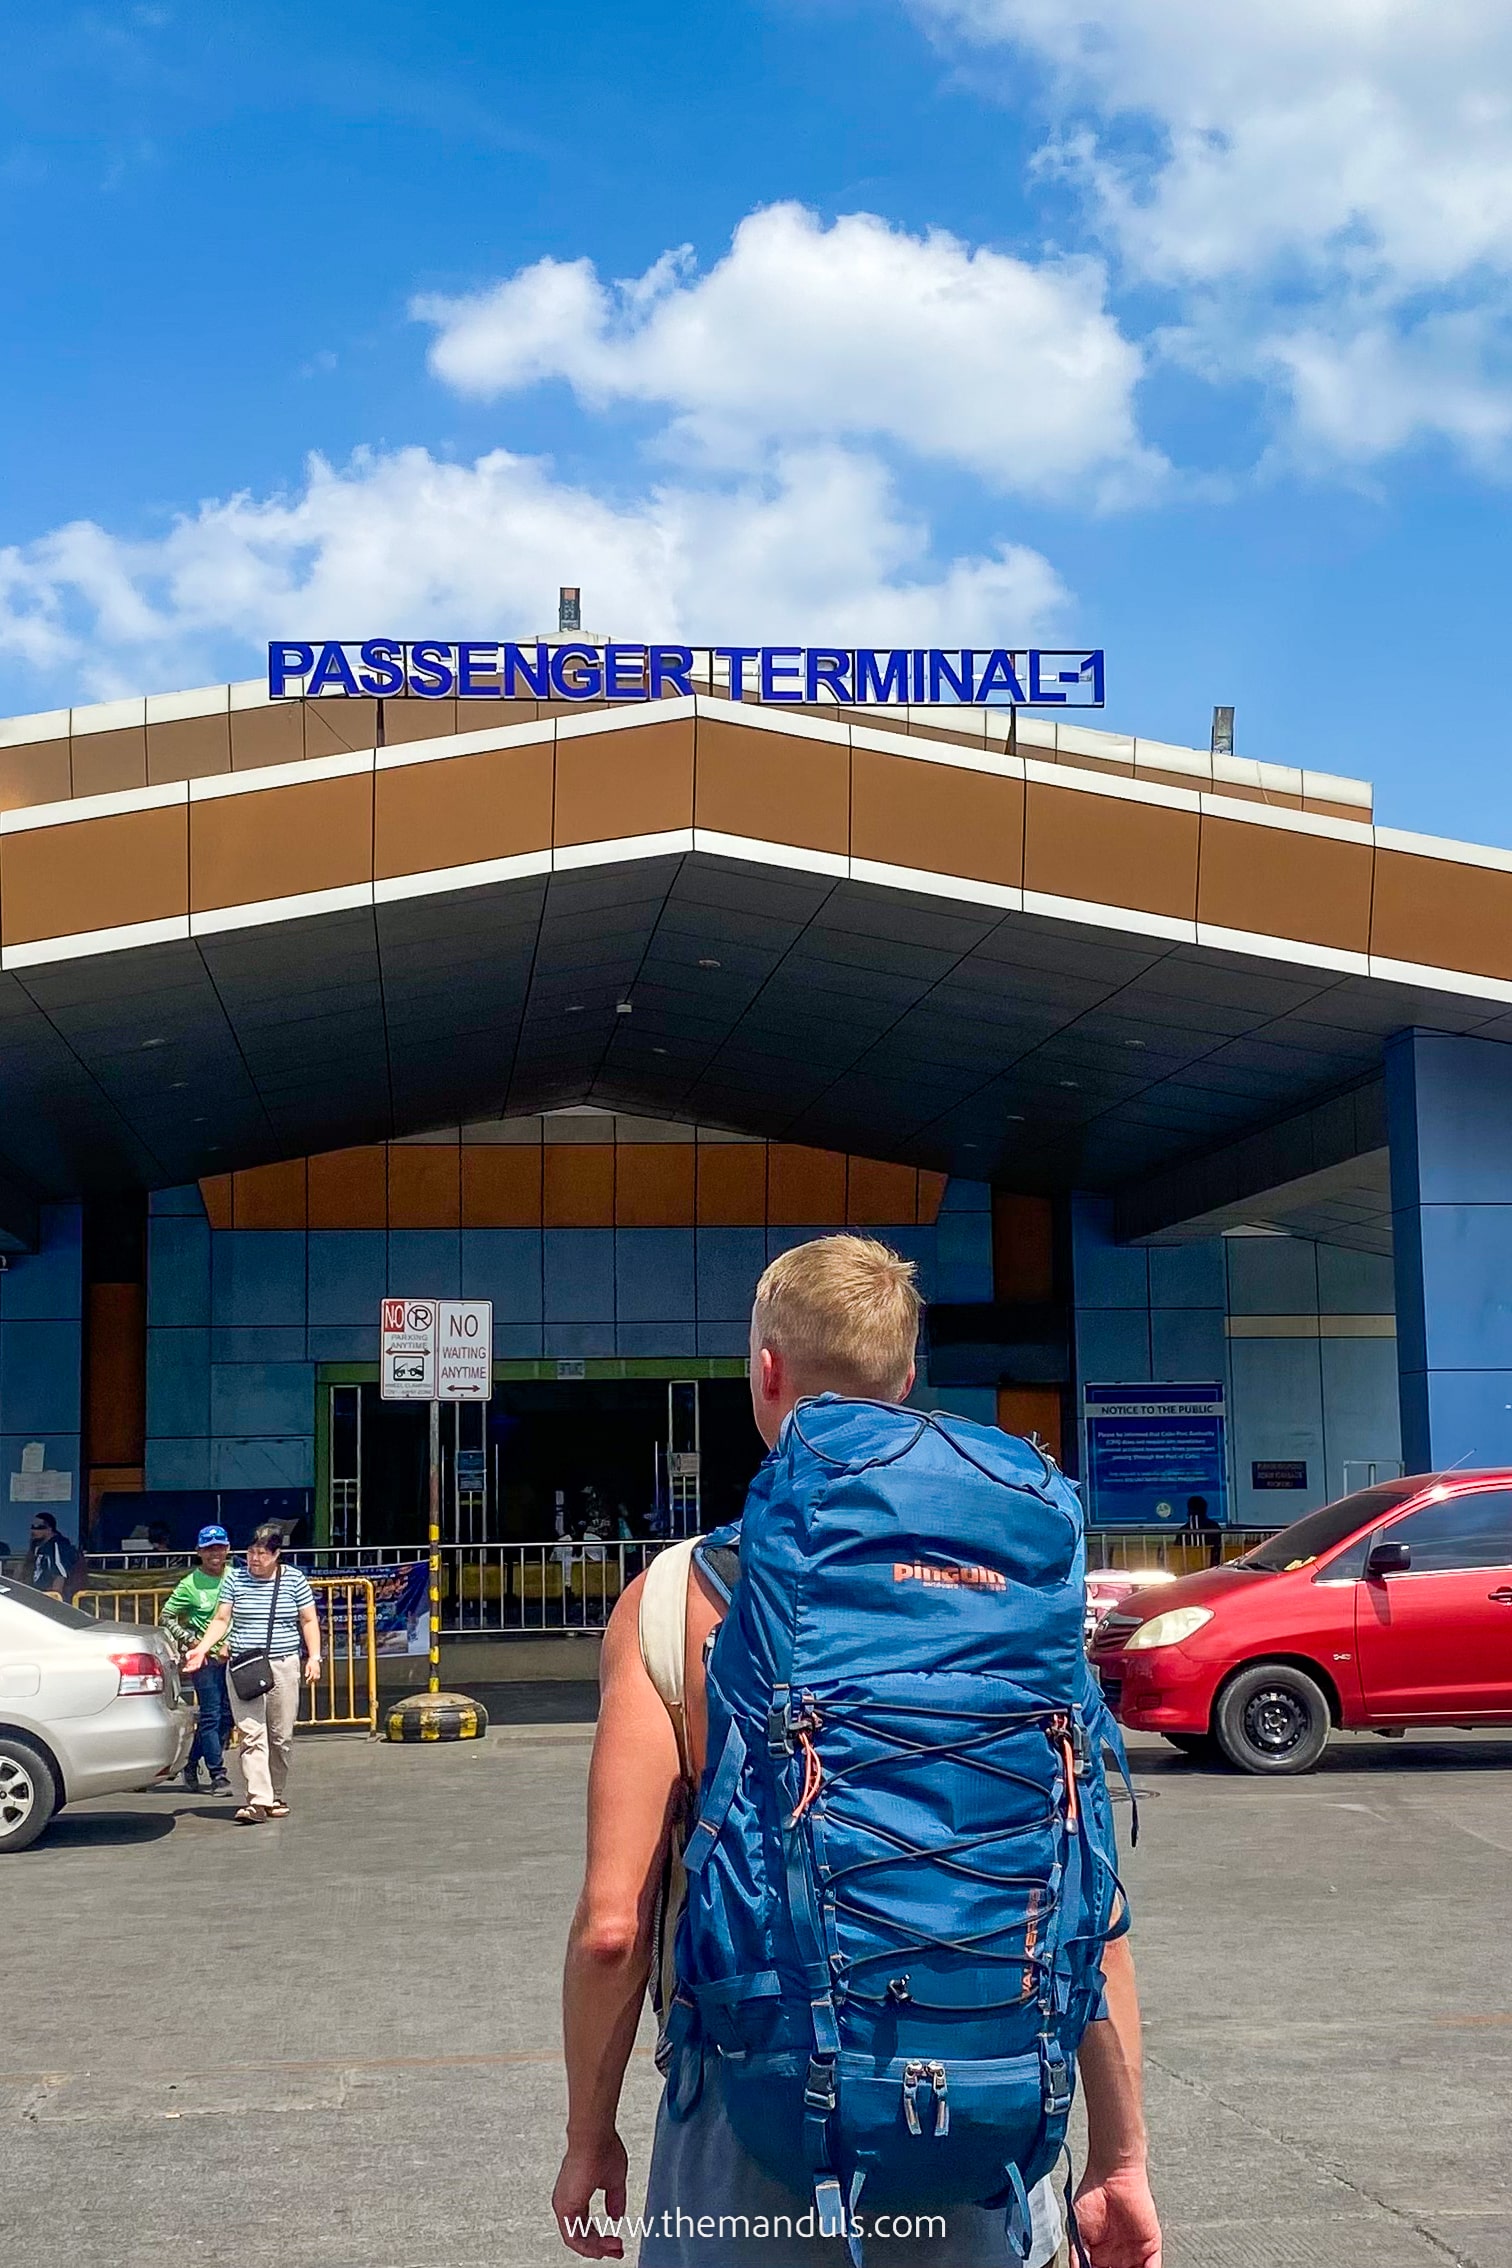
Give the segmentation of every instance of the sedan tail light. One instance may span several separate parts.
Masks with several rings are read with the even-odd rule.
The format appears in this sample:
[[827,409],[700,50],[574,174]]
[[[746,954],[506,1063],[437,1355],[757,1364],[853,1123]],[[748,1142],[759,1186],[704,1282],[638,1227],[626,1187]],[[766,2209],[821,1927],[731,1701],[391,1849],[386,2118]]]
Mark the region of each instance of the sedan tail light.
[[166,1689],[164,1665],[152,1652],[125,1652],[111,1655],[110,1659],[118,1669],[120,1678],[119,1691],[121,1696],[160,1693]]

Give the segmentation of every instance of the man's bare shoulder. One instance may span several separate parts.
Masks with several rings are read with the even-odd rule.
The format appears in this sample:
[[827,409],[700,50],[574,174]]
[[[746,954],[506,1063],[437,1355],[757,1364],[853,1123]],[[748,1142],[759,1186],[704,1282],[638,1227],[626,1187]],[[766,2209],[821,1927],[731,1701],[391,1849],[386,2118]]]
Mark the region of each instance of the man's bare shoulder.
[[640,1683],[654,1696],[655,1692],[641,1654],[639,1626],[640,1607],[646,1584],[646,1575],[643,1569],[626,1586],[609,1615],[600,1652],[599,1675],[601,1694],[607,1699],[611,1689],[623,1682]]

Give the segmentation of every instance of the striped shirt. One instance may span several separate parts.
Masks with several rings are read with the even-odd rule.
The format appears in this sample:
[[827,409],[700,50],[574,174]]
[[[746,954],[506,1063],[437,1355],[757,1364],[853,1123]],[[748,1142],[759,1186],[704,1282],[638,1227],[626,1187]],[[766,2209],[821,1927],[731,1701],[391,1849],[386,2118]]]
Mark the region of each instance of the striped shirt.
[[[229,1638],[230,1656],[266,1650],[274,1661],[300,1652],[299,1613],[314,1604],[314,1595],[307,1577],[297,1567],[283,1566],[277,1576],[256,1578],[240,1565],[226,1573],[220,1605],[231,1604],[232,1614]],[[275,1580],[278,1584],[277,1606],[271,1645],[268,1636]]]

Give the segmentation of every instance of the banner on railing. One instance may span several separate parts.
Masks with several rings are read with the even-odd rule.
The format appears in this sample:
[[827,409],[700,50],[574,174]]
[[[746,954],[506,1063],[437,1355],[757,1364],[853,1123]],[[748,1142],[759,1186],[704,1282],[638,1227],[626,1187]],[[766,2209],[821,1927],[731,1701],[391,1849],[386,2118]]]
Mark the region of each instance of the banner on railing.
[[[371,1582],[374,1597],[375,1651],[378,1656],[427,1655],[429,1650],[428,1566],[423,1560],[392,1565],[364,1565],[343,1569],[332,1579],[342,1587],[331,1593],[316,1584],[316,1602],[330,1658],[344,1658],[353,1639],[359,1653],[366,1644],[364,1593],[344,1588]],[[334,1598],[335,1628],[328,1628]],[[348,1630],[348,1614],[357,1625],[355,1632]]]

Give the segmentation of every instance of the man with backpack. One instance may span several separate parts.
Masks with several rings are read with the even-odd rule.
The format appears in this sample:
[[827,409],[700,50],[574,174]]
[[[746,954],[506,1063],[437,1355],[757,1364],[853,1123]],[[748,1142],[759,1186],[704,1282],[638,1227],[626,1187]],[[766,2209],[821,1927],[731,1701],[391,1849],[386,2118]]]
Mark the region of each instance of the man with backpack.
[[832,1236],[783,1254],[758,1283],[751,1333],[752,1411],[769,1451],[738,1528],[667,1551],[624,1594],[605,1633],[602,1706],[590,1775],[587,1867],[565,1964],[568,2143],[552,2201],[565,2242],[584,2258],[622,2257],[628,2166],[615,2126],[621,2085],[653,1969],[665,2082],[642,2225],[641,2268],[811,2268],[867,2258],[899,2268],[1040,2268],[1062,2256],[1056,2174],[1079,2060],[1088,2111],[1088,2162],[1068,2236],[1089,2268],[1160,2268],[1160,2233],[1146,2173],[1137,2004],[1101,1752],[1118,1740],[1089,1679],[1081,1644],[1083,1561],[1076,1496],[1040,1452],[995,1430],[908,1410],[920,1310],[911,1266],[871,1239]]

